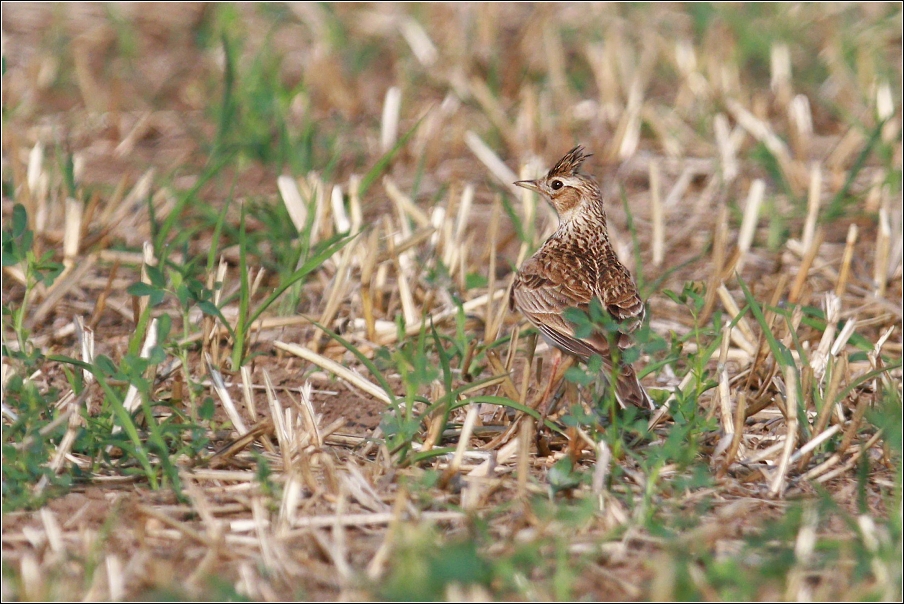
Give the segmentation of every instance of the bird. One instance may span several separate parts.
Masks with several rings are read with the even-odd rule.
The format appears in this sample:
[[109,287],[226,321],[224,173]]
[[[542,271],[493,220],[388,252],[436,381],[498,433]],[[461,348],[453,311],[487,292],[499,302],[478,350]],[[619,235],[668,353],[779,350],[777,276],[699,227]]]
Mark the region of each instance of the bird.
[[[521,180],[513,184],[541,194],[551,203],[559,218],[558,228],[530,258],[525,261],[516,274],[510,291],[509,308],[520,312],[536,327],[547,344],[585,363],[595,353],[603,359],[604,376],[613,388],[616,400],[623,410],[628,404],[652,411],[656,406],[640,382],[633,367],[623,361],[621,352],[632,344],[632,334],[642,323],[646,310],[630,271],[620,262],[609,238],[602,192],[595,179],[578,171],[589,155],[580,144],[572,149],[544,176],[535,180]],[[596,331],[585,337],[577,337],[574,326],[563,316],[567,308],[575,308],[587,312],[594,297],[598,299],[602,307],[615,321],[618,331],[610,336]],[[555,378],[555,367],[563,358],[558,354],[552,374]],[[610,339],[620,351],[610,351]],[[552,382],[543,397],[548,397]]]

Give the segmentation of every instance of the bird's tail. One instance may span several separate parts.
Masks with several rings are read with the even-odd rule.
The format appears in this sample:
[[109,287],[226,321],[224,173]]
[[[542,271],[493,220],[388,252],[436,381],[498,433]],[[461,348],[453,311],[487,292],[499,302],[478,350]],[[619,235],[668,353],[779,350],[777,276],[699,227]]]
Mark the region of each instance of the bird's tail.
[[615,394],[620,406],[624,408],[629,404],[645,409],[652,410],[656,409],[655,404],[640,382],[632,366],[626,365],[621,367],[615,381]]

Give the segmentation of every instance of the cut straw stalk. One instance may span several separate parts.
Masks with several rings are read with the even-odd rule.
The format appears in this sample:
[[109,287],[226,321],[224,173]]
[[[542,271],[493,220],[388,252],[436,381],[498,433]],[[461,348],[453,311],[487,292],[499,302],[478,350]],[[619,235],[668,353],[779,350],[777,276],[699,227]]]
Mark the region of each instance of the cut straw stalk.
[[791,455],[796,443],[798,429],[797,376],[795,367],[789,365],[784,368],[786,415],[786,434],[781,457],[769,488],[770,495],[776,496],[783,492],[786,484],[786,477],[791,461]]
[[753,343],[757,339],[745,317],[737,318],[740,314],[740,310],[724,283],[718,287],[717,293],[726,311],[733,320],[737,320],[737,324],[738,330],[731,330],[729,335],[734,343],[752,357],[756,355],[757,347]]
[[376,338],[376,325],[374,311],[373,280],[378,244],[378,229],[373,229],[365,244],[358,246],[362,256],[359,260],[361,285],[360,290],[361,302],[367,339],[373,342]]
[[66,551],[63,534],[59,523],[55,514],[50,509],[45,507],[38,512],[43,525],[45,534],[50,550],[55,554],[59,556],[64,555]]
[[763,143],[776,159],[785,178],[796,194],[800,194],[802,191],[795,166],[787,147],[774,132],[769,124],[754,115],[735,100],[729,99],[727,103],[727,107],[739,125],[759,141]]
[[746,393],[742,391],[738,393],[734,417],[734,425],[732,437],[722,465],[717,474],[719,478],[723,477],[735,459],[739,451],[744,431],[746,412]]
[[[76,339],[79,345],[81,360],[89,365],[93,365],[95,358],[95,335],[93,329],[85,326],[83,318],[77,315],[74,319]],[[94,380],[94,375],[87,369],[83,369],[82,371],[85,384],[91,384]]]
[[[26,179],[31,203],[33,204],[37,201],[42,185],[46,190],[46,182],[47,175],[43,168],[44,146],[42,142],[38,141],[29,153],[26,174]],[[29,208],[28,216],[30,220],[35,221],[37,214],[35,211],[37,208],[33,206]],[[31,223],[30,228],[39,232],[43,231],[43,228],[38,229],[38,225]],[[45,182],[42,183],[42,176]]]
[[744,465],[753,465],[771,458],[785,447],[785,439],[783,438],[778,442],[773,444],[764,449],[759,450],[752,452],[749,456],[742,459],[740,463]]
[[470,216],[475,193],[475,189],[470,183],[463,189],[459,205],[457,217],[455,223],[454,237],[451,245],[446,249],[446,253],[444,257],[444,262],[447,266],[450,274],[454,274],[459,262],[465,263],[467,259],[466,251],[463,247],[468,220]]
[[350,223],[349,228],[351,233],[358,234],[362,228],[363,222],[363,211],[360,198],[360,192],[361,180],[359,176],[352,174],[349,179],[348,186],[349,206],[348,211]]
[[645,105],[641,111],[641,121],[650,126],[658,140],[666,156],[671,159],[681,159],[685,153],[685,148],[681,141],[691,138],[685,135],[688,127],[674,111],[669,109],[659,109],[651,105]]
[[205,360],[214,390],[222,403],[224,408],[238,434],[244,434],[248,431],[230,395],[223,379],[222,375],[214,364],[210,354],[205,354]]
[[[54,474],[59,474],[63,468],[65,460],[70,458],[70,454],[76,438],[84,422],[79,409],[85,405],[90,390],[84,390],[78,397],[71,389],[65,397],[56,406],[65,407],[65,411],[51,424],[56,425],[65,421],[68,425],[63,437],[58,445],[48,466]],[[41,494],[49,483],[48,475],[42,475],[34,487],[34,494]],[[48,430],[49,424],[41,430],[42,436],[48,434],[53,430]],[[23,446],[21,450],[27,448]]]
[[390,177],[386,176],[382,179],[383,188],[394,204],[399,218],[403,238],[409,238],[413,235],[409,220],[413,220],[420,229],[432,227],[432,223],[430,218],[409,196],[402,192]]
[[888,278],[888,271],[891,243],[891,233],[889,215],[887,207],[883,205],[879,211],[879,223],[876,236],[873,279],[875,286],[875,294],[880,297],[884,296],[886,291]]
[[652,160],[649,165],[649,175],[651,202],[652,225],[653,245],[652,243],[653,257],[653,264],[657,267],[661,266],[664,258],[664,213],[661,198],[661,192],[659,170],[658,162]]
[[388,404],[393,400],[379,387],[358,374],[334,361],[301,346],[275,341],[273,346],[300,357],[336,375],[358,389]]
[[83,213],[83,202],[70,197],[65,200],[65,219],[63,241],[63,262],[67,269],[72,267],[75,261],[79,251]]
[[151,131],[155,128],[157,120],[152,120],[153,112],[149,111],[143,111],[130,130],[127,134],[117,145],[113,152],[118,157],[127,157],[132,153],[136,144],[140,141]]
[[[669,416],[671,404],[676,400],[677,396],[676,392],[672,392],[663,404],[652,416],[648,423],[648,430],[652,431],[656,427]],[[688,388],[695,378],[694,372],[689,371],[681,381],[677,388],[677,392],[684,392]]]
[[322,448],[323,444],[323,438],[321,429],[319,425],[319,416],[314,410],[311,397],[312,389],[310,382],[306,381],[301,388],[301,402],[299,406],[301,413],[304,418],[304,425],[317,448]]
[[835,453],[824,462],[813,468],[802,476],[803,480],[814,481],[818,483],[822,483],[832,479],[848,471],[854,467],[861,456],[874,446],[883,435],[881,429],[871,436],[848,460],[842,467],[829,471],[832,467],[836,465],[842,460],[842,453]]
[[401,103],[401,89],[396,86],[392,86],[387,90],[384,103],[381,122],[380,143],[382,152],[386,154],[395,144],[398,137],[398,131]]
[[302,232],[306,226],[307,220],[307,207],[303,200],[296,181],[291,177],[283,175],[277,178],[277,186],[291,220],[297,232]]
[[[158,261],[154,254],[154,248],[152,242],[146,241],[143,244],[143,259],[140,278],[140,281],[145,284],[151,284],[150,278],[148,274],[148,267],[157,267]],[[138,297],[137,313],[134,320],[137,325],[146,310],[149,302],[149,297],[145,296]]]
[[122,562],[118,556],[114,554],[107,554],[105,557],[105,563],[109,594],[109,601],[115,602],[124,601],[125,595],[126,577]]
[[811,268],[819,252],[823,239],[822,229],[817,229],[809,246],[804,253],[793,284],[788,295],[789,302],[794,303],[801,301],[805,285]]
[[[435,325],[458,314],[458,306],[436,312],[410,324],[406,325],[405,335],[414,335],[420,332],[425,326]],[[398,340],[398,329],[395,323],[387,321],[378,321],[375,326],[376,342],[384,346]],[[477,297],[462,304],[462,310],[467,314],[487,305],[490,300],[494,302],[507,295],[508,289],[498,289],[493,292],[492,297],[486,294]],[[365,325],[362,319],[356,319],[353,323],[355,329],[363,329]]]
[[424,29],[416,19],[405,14],[398,22],[399,30],[403,37],[422,66],[429,68],[436,62],[439,56],[438,50]]
[[286,416],[284,410],[275,393],[272,382],[268,371],[263,371],[266,394],[276,435],[279,446],[279,451],[282,457],[284,468],[291,468],[292,443],[286,423]]
[[534,423],[530,421],[521,421],[518,437],[519,445],[518,450],[519,454],[517,464],[517,496],[522,499],[527,496],[528,483],[530,470],[530,451],[533,440],[533,429]]
[[465,133],[464,139],[467,145],[475,155],[489,170],[499,181],[517,196],[520,189],[513,184],[518,179],[513,171],[493,152],[491,148],[484,143],[477,134],[470,130]]
[[[488,476],[493,472],[497,465],[504,464],[514,457],[518,451],[520,446],[519,439],[515,438],[510,440],[487,459],[469,472],[467,476],[476,477],[484,477]],[[531,419],[523,416],[519,421],[534,421]]]
[[707,283],[704,305],[700,315],[701,323],[708,321],[715,303],[716,296],[722,281],[722,276],[727,254],[728,234],[728,226],[727,222],[728,212],[727,205],[720,203],[713,234],[711,275]]
[[[78,397],[72,396],[67,404],[68,425],[67,429],[50,462],[49,466],[52,471],[57,474],[62,470],[64,461],[71,451],[77,435],[83,423],[79,408],[83,406],[87,397],[83,395]],[[39,482],[46,486],[46,476],[42,476]]]
[[342,189],[339,185],[335,185],[331,191],[330,206],[334,224],[335,231],[338,233],[345,233],[350,231],[351,227],[351,222],[345,207]]
[[[327,302],[319,322],[322,326],[330,325],[338,312],[341,302],[351,282],[351,261],[354,256],[356,246],[348,245],[340,253],[339,264],[334,277]],[[319,347],[321,330],[317,329],[314,336],[308,346],[316,351]]]
[[26,551],[21,557],[19,569],[23,588],[23,594],[24,598],[32,601],[41,601],[47,599],[47,587],[44,575],[41,566],[36,558],[30,551]]
[[[98,257],[98,253],[92,253],[74,265],[72,269],[65,272],[47,289],[43,300],[31,315],[26,318],[25,325],[30,329],[40,326],[51,312],[56,308],[58,303],[71,291],[79,286],[84,278],[94,266]],[[146,302],[147,298],[141,298]],[[22,275],[24,283],[24,272]]]
[[[146,336],[140,352],[140,358],[144,359],[148,359],[152,348],[157,345],[158,329],[158,319],[153,318],[148,326]],[[136,386],[130,385],[123,401],[123,405],[127,412],[131,413],[135,411],[140,403],[140,398],[138,390]],[[121,427],[117,423],[113,428],[114,433],[118,432]]]
[[747,253],[749,252],[755,234],[758,221],[761,204],[765,189],[765,182],[761,179],[755,179],[751,186],[748,195],[738,238],[738,246],[739,258],[736,265],[736,270],[740,273],[745,262]]
[[[754,360],[750,353],[740,348],[730,347],[726,355],[726,360],[736,363],[742,367],[749,366]],[[700,349],[696,342],[688,342],[683,345],[683,350],[690,354],[698,353]],[[718,361],[721,355],[720,350],[714,350],[708,359],[714,361]]]
[[801,528],[797,535],[794,549],[796,564],[789,570],[785,593],[785,600],[802,602],[810,599],[812,587],[807,583],[814,551],[817,543],[817,532],[818,512],[812,502],[808,502],[804,508]]
[[731,183],[735,178],[739,172],[737,156],[737,147],[731,135],[731,129],[727,118],[723,113],[718,113],[714,119],[714,128],[719,155],[722,180],[726,185]]
[[384,568],[388,559],[394,548],[392,544],[396,543],[398,528],[401,522],[403,513],[409,504],[408,491],[404,486],[400,486],[394,500],[391,513],[392,517],[388,524],[388,528],[382,541],[367,567],[366,574],[370,580],[375,581],[382,576]]
[[[268,317],[256,320],[252,323],[248,325],[249,332],[256,332],[271,329],[276,329],[289,326],[310,323],[311,319],[309,317],[301,315],[296,316],[278,317]],[[181,347],[203,338],[202,334],[198,333],[178,341]],[[226,334],[228,330],[222,325],[211,332],[211,338],[216,341],[216,336],[220,336]],[[222,312],[227,319],[231,318],[235,315],[236,309],[234,308],[223,308]],[[193,320],[200,318],[201,312],[190,315]]]
[[136,206],[143,205],[150,192],[155,174],[155,168],[150,168],[140,177],[134,186],[126,196],[122,198],[118,204],[110,203],[98,221],[99,224],[106,225],[107,229],[111,229],[118,225],[128,216],[133,215]]
[[797,159],[802,161],[807,159],[811,155],[811,151],[813,134],[813,126],[812,115],[808,98],[804,95],[798,93],[790,102],[787,109],[790,123],[794,126],[791,132],[792,145]]
[[[707,167],[707,169],[701,169],[701,167],[693,165],[687,165],[682,171],[676,182],[669,191],[668,195],[664,199],[662,203],[663,209],[671,209],[677,206],[679,202],[683,199],[694,178],[698,176],[711,174],[712,170]],[[706,200],[705,195],[698,199]],[[695,212],[699,212],[699,208],[695,208]]]
[[850,273],[850,267],[853,257],[854,249],[858,236],[858,226],[854,223],[850,223],[846,240],[846,244],[843,256],[842,263],[836,285],[835,294],[841,298],[845,294]]
[[832,357],[837,357],[843,350],[849,339],[853,334],[857,325],[857,320],[852,318],[844,326],[833,343],[830,352]]
[[837,424],[821,432],[815,437],[810,440],[790,457],[790,463],[793,463],[807,456],[821,444],[833,436],[841,430],[841,426]]
[[611,452],[605,440],[601,440],[595,445],[596,459],[591,485],[592,491],[597,498],[597,509],[600,513],[605,511],[606,491],[606,479],[609,474],[611,461],[612,457]]
[[[411,284],[414,280],[414,267],[408,252],[400,254],[393,257],[397,278],[396,283],[404,317],[406,325],[417,323],[420,315],[413,294]],[[390,253],[393,253],[394,247],[393,238],[397,236],[387,232],[387,240],[389,243]]]
[[278,529],[277,536],[284,537],[296,519],[296,512],[302,497],[302,479],[299,472],[287,471],[287,479],[283,489],[283,493],[278,514]]
[[462,428],[458,443],[453,457],[445,473],[446,481],[453,475],[459,471],[466,450],[478,418],[478,405],[470,403]]
[[785,106],[790,100],[792,88],[791,83],[791,62],[790,51],[786,43],[775,43],[771,46],[770,53],[770,58],[771,76],[770,87],[780,103]]
[[252,387],[253,383],[251,373],[251,368],[246,365],[242,365],[240,372],[242,385],[243,399],[252,423],[256,423],[258,420],[256,406],[252,392]]
[[810,169],[810,178],[808,192],[808,201],[807,214],[802,235],[802,247],[808,254],[813,244],[819,211],[821,204],[822,172],[819,162],[812,162]]
[[[487,292],[490,300],[487,305],[486,317],[492,317],[493,306],[492,301],[497,285],[496,278],[497,244],[498,231],[501,209],[501,196],[495,195],[489,226],[486,252],[489,257],[489,265],[487,269]],[[484,344],[489,347],[497,338],[502,325],[502,316],[500,312],[500,320],[486,325],[484,332]]]
[[638,71],[632,80],[629,88],[626,106],[613,137],[607,154],[610,158],[624,161],[631,157],[636,150],[640,139],[641,111],[643,106],[644,86],[646,75],[643,71]]
[[731,403],[729,377],[726,363],[727,361],[729,347],[731,328],[730,324],[723,326],[722,335],[722,340],[720,348],[720,355],[718,367],[719,377],[718,391],[719,401],[720,417],[724,434],[727,436],[734,435],[735,427],[731,410]]
[[[344,514],[339,516],[333,514],[318,516],[305,516],[296,518],[293,525],[295,529],[302,529],[292,531],[286,534],[286,538],[295,538],[301,536],[309,536],[311,528],[322,528],[334,526],[338,523],[345,527],[386,525],[393,521],[396,516],[392,511],[388,512]],[[419,513],[418,518],[430,522],[450,522],[466,520],[468,516],[464,512],[452,511],[427,511]]]
[[824,302],[824,308],[826,320],[826,326],[819,344],[816,350],[811,353],[810,358],[810,366],[813,370],[816,378],[821,379],[825,373],[826,366],[831,352],[832,343],[834,338],[841,309],[841,298],[830,292],[826,294]]

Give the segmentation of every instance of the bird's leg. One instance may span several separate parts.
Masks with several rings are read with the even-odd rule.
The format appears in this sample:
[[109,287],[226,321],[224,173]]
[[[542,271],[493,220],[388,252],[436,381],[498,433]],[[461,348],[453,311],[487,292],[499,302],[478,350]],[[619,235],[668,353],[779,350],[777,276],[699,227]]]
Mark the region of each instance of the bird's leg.
[[553,361],[549,379],[546,387],[542,394],[536,399],[536,403],[531,407],[538,408],[544,405],[550,393],[552,385],[552,380],[562,359],[562,353],[557,349],[553,349]]
[[554,414],[558,406],[558,405],[568,392],[570,384],[564,379],[560,381],[559,386],[554,395],[545,413],[544,417]]
[[[575,360],[573,356],[569,355],[563,361],[563,354],[557,348],[554,353],[555,356],[546,389],[537,402],[536,407],[541,409],[541,416],[544,421],[547,416],[555,407],[564,392],[564,376],[568,369],[574,364]],[[554,386],[556,386],[555,395],[551,402],[549,398]]]
[[[540,417],[536,434],[536,442],[539,454],[546,457],[551,454],[547,440],[544,434],[545,421],[549,413],[554,410],[561,396],[565,386],[564,375],[576,359],[570,355],[563,361],[561,352],[556,349],[553,365],[550,371],[550,377],[543,395],[539,398],[535,407],[540,408]],[[554,385],[558,385],[553,402],[548,400]]]

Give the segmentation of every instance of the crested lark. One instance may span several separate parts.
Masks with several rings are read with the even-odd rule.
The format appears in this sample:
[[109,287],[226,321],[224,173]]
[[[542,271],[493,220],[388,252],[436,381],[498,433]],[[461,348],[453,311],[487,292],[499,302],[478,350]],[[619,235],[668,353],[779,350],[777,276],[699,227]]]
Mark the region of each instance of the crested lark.
[[631,343],[630,335],[642,322],[645,310],[630,272],[620,263],[609,241],[606,216],[600,187],[594,179],[577,171],[588,156],[579,145],[565,155],[545,176],[535,180],[518,181],[514,184],[537,192],[548,198],[558,214],[560,223],[556,231],[531,258],[524,263],[514,281],[509,302],[511,308],[520,310],[537,328],[547,343],[584,361],[594,354],[602,356],[606,379],[615,384],[614,391],[621,408],[628,404],[653,410],[654,404],[640,383],[632,366],[619,360],[621,355],[615,354],[617,367],[613,368],[613,355],[606,334],[595,332],[585,338],[577,338],[573,327],[562,315],[567,308],[575,307],[586,312],[592,299],[597,297],[604,308],[618,324],[619,330],[611,339],[622,351]]

